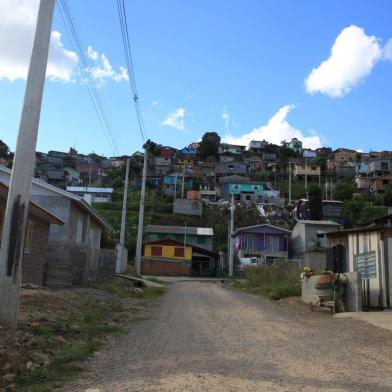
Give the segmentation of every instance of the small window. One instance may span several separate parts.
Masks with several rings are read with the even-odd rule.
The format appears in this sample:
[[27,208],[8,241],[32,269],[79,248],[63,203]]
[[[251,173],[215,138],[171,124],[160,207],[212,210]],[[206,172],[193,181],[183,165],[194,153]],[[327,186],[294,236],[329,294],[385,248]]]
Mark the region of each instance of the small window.
[[184,248],[182,247],[175,247],[174,250],[174,256],[177,257],[184,257]]
[[151,255],[154,256],[162,256],[162,247],[160,246],[152,246],[151,249]]
[[31,251],[32,244],[33,230],[34,223],[30,220],[27,221],[26,233],[24,249],[25,254],[26,253],[30,253]]

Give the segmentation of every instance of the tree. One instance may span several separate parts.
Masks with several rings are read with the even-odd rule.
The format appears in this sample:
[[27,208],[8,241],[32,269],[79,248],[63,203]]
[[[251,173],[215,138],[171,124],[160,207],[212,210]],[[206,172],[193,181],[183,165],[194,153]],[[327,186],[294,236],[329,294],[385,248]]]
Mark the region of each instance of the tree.
[[0,158],[8,158],[10,151],[8,145],[1,140],[0,141]]
[[162,146],[148,139],[144,146],[147,150],[149,155],[152,156],[160,156],[162,150]]
[[385,187],[384,199],[383,201],[385,206],[392,207],[392,185],[390,184]]
[[317,185],[313,184],[309,186],[308,193],[308,200],[309,218],[312,220],[321,220],[323,215],[322,212],[322,189]]
[[334,193],[335,195],[335,199],[343,201],[352,200],[353,196],[353,194],[357,192],[357,187],[355,181],[351,180],[347,180],[337,184],[335,187]]
[[203,135],[203,136],[198,149],[198,154],[200,158],[205,159],[210,156],[212,156],[217,157],[218,155],[219,146],[221,139],[219,135],[215,132],[208,132]]

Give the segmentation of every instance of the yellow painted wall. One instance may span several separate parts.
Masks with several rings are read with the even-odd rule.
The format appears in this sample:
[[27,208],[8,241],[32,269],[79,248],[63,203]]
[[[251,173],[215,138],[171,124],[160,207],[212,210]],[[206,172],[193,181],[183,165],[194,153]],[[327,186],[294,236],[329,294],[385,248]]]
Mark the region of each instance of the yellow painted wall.
[[[146,244],[144,248],[144,256],[149,256],[154,257],[156,256],[152,256],[152,254],[151,250],[152,246],[158,246],[162,248],[162,254],[160,257],[170,258],[183,260],[184,258],[182,257],[176,257],[174,256],[175,252],[175,248],[184,248],[180,246],[168,245],[150,244]],[[185,249],[185,260],[191,260],[192,258],[192,247],[186,245]]]

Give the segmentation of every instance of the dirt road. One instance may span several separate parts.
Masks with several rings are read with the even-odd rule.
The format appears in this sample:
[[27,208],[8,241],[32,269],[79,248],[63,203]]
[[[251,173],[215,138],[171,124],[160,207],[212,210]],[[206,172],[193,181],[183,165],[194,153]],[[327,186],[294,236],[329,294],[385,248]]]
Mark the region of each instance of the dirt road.
[[153,309],[149,319],[131,325],[129,335],[116,338],[90,361],[86,372],[82,374],[78,382],[67,386],[64,391],[110,392],[143,391],[331,391],[392,391],[392,332],[350,319],[335,319],[328,315],[312,313],[305,307],[272,303],[262,298],[230,291],[214,283],[183,282],[171,284],[168,292]]

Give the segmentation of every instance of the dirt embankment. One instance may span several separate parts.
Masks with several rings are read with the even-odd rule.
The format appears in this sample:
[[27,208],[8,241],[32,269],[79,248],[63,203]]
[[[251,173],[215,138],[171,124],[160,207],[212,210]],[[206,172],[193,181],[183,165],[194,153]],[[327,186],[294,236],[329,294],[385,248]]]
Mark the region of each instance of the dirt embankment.
[[128,322],[145,318],[147,313],[145,298],[154,297],[147,291],[133,288],[133,283],[117,279],[115,282],[107,282],[98,289],[92,288],[76,288],[64,290],[35,289],[22,289],[19,317],[19,325],[17,331],[11,331],[0,328],[0,392],[48,390],[60,385],[81,369],[81,363],[99,347],[109,333],[120,332],[123,325]]

